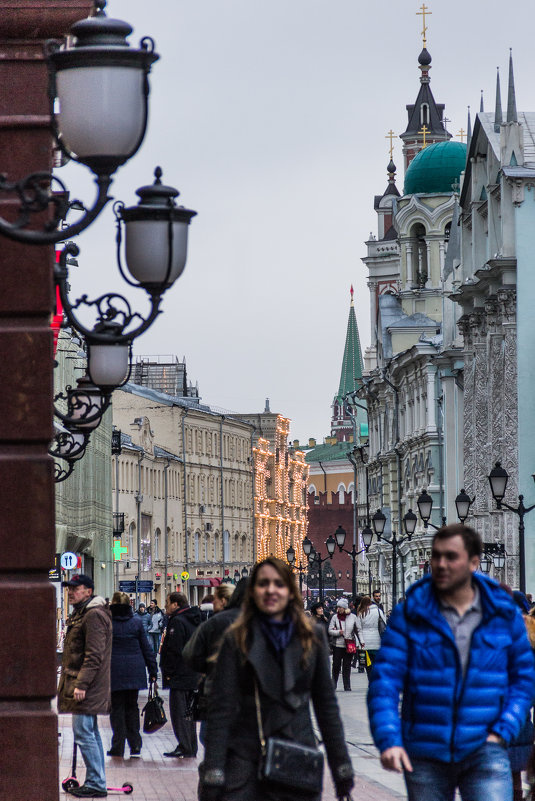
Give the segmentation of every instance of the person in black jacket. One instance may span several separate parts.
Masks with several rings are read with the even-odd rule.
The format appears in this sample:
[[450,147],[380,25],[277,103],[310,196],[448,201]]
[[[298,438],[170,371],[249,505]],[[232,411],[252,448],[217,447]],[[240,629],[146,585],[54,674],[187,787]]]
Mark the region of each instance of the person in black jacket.
[[113,732],[109,756],[124,757],[125,741],[129,744],[131,757],[139,757],[142,745],[138,704],[138,691],[147,687],[147,669],[151,680],[157,680],[157,664],[155,655],[150,645],[141,620],[138,616],[134,616],[128,595],[117,591],[113,596],[110,606],[112,618],[111,689],[111,706],[110,721]]
[[198,716],[201,721],[199,736],[200,741],[204,746],[204,736],[208,697],[211,691],[216,660],[214,658],[219,648],[224,632],[239,616],[245,595],[248,579],[243,577],[238,582],[234,591],[231,595],[225,593],[227,598],[225,607],[199,626],[184,648],[183,656],[186,663],[193,669],[204,675],[204,679],[199,686],[200,697],[198,708]]
[[160,649],[160,664],[164,688],[169,688],[169,711],[174,733],[178,743],[175,749],[164,753],[165,757],[194,758],[197,752],[197,738],[195,721],[188,713],[192,693],[197,688],[200,677],[198,673],[187,666],[183,658],[183,649],[197,627],[201,622],[201,614],[198,607],[189,607],[187,597],[181,592],[173,592],[166,598],[165,609],[169,618]]
[[302,801],[319,801],[320,795],[306,793],[294,788],[275,787],[258,778],[261,749],[254,688],[258,691],[264,736],[287,739],[309,747],[316,746],[309,707],[312,700],[339,799],[347,795],[353,785],[353,771],[346,745],[333,685],[331,679],[327,645],[323,631],[304,614],[302,601],[290,566],[274,557],[269,557],[253,567],[241,615],[225,633],[215,667],[212,689],[209,695],[204,762],[199,766],[199,801]]

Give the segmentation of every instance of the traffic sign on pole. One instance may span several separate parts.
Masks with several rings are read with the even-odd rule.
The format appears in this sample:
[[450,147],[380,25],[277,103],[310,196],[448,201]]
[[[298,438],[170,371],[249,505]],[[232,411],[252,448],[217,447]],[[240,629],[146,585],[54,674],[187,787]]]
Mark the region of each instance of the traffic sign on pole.
[[75,553],[69,552],[62,553],[60,563],[62,568],[66,570],[72,570],[76,568],[78,564],[78,558]]

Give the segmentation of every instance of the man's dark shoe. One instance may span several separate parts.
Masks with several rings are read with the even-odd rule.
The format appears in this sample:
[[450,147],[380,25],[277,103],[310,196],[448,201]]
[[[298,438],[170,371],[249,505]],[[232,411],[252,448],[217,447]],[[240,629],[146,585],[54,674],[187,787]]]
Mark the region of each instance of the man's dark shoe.
[[163,753],[163,756],[168,757],[180,757],[184,756],[184,752],[182,748],[178,746],[172,751]]
[[141,757],[141,753],[140,749],[135,749],[130,751],[130,758],[139,758]]
[[181,758],[190,759],[194,759],[196,758],[196,754],[191,754],[182,752],[178,755],[180,759]]
[[86,784],[81,786],[73,789],[69,791],[73,796],[83,798],[103,798],[107,797],[107,790],[99,790],[95,788],[89,787]]
[[124,752],[121,752],[111,749],[107,751],[107,755],[113,757],[121,757],[121,759],[124,755]]

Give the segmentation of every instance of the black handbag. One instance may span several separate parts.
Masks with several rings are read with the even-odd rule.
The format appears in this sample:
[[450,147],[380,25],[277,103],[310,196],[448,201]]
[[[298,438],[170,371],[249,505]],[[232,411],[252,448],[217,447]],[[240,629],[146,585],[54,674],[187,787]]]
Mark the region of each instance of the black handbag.
[[319,749],[291,741],[274,737],[269,737],[265,739],[263,730],[258,686],[255,680],[255,700],[258,728],[262,755],[259,771],[260,780],[286,787],[311,793],[320,793],[322,789],[324,761],[323,754]]
[[141,713],[143,717],[143,729],[144,733],[154,733],[164,726],[167,721],[167,718],[165,713],[163,700],[159,695],[156,688],[156,683],[151,681],[149,684],[149,689],[148,700]]

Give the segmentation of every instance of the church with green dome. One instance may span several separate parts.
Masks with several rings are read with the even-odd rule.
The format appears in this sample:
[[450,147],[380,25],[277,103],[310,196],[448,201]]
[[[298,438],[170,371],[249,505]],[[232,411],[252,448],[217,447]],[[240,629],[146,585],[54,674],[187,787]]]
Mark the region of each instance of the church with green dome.
[[404,195],[445,193],[458,192],[460,187],[460,177],[465,168],[466,162],[466,144],[454,141],[443,141],[428,146],[421,150],[410,163],[405,176]]

